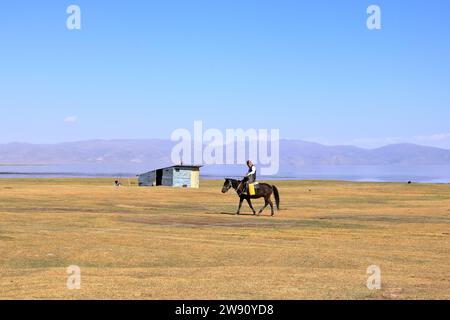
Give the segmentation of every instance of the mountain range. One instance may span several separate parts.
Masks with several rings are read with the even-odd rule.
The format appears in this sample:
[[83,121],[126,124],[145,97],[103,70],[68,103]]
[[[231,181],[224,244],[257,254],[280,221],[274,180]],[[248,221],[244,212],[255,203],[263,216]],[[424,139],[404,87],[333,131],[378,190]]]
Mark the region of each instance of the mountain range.
[[[43,165],[66,164],[90,164],[123,166],[124,170],[138,166],[151,169],[164,166],[171,165],[170,154],[175,143],[169,140],[150,139],[146,140],[95,140],[49,144],[12,143],[0,144],[0,165]],[[401,165],[409,166],[424,165],[450,165],[450,150],[412,144],[395,144],[373,149],[366,149],[353,146],[328,146],[317,143],[298,140],[280,140],[280,167],[285,171],[291,171],[304,166],[351,166],[360,165],[364,166]]]

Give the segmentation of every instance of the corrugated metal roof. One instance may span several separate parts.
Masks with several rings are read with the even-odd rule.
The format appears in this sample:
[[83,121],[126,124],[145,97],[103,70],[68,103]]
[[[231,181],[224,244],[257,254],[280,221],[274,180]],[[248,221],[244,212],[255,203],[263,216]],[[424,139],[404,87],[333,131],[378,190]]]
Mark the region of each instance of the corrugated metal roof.
[[204,166],[200,165],[173,165],[173,166],[161,168],[156,169],[148,171],[149,172],[142,173],[138,175],[141,175],[146,174],[154,171],[168,169],[174,168],[175,169],[198,169]]

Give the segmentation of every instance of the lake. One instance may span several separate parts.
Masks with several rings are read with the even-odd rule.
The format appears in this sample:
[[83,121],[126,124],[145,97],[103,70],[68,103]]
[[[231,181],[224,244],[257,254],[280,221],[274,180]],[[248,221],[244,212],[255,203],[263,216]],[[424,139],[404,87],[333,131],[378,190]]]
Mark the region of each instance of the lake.
[[[294,169],[288,168],[280,171],[278,175],[271,177],[266,177],[260,176],[258,180],[277,179],[327,180],[365,181],[363,182],[408,182],[406,181],[429,183],[450,183],[450,165],[448,166],[311,166],[299,167]],[[155,169],[155,168],[140,164],[134,164],[125,166],[121,165],[87,164],[76,165],[4,165],[0,166],[0,178],[38,178],[61,177],[133,177],[140,173]],[[243,176],[246,170],[244,165],[242,166],[207,166],[202,169],[202,177],[206,179],[211,179],[227,177],[238,177]]]

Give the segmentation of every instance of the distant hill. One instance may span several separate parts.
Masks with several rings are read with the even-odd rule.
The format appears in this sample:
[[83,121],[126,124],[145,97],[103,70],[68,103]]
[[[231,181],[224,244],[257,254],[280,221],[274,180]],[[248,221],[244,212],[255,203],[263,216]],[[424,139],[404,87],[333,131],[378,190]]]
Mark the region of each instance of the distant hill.
[[282,163],[294,166],[305,165],[450,165],[450,150],[436,148],[411,144],[395,144],[373,149],[365,149],[352,146],[327,146],[316,143],[294,140],[283,140],[280,146]]
[[[151,169],[171,164],[170,158],[171,150],[175,143],[167,140],[150,139],[148,140],[94,140],[53,144],[38,144],[18,143],[0,144],[0,164],[99,164],[123,166],[124,170],[138,166]],[[282,140],[280,144],[281,168],[285,171],[292,171],[303,166],[320,165],[334,166],[375,165],[450,165],[450,150],[442,149],[411,144],[396,144],[374,149],[365,149],[352,146],[327,146],[315,143],[298,140]]]

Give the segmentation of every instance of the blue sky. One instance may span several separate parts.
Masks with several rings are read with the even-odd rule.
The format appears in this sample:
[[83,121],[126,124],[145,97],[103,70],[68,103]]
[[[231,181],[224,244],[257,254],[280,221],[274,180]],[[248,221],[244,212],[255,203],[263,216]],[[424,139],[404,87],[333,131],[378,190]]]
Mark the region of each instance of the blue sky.
[[[205,128],[279,128],[283,138],[302,139],[330,144],[351,144],[368,147],[400,142],[411,142],[450,148],[450,2],[442,0],[359,1],[354,0],[304,1],[229,0],[225,1],[83,1],[17,1],[0,3],[0,144],[15,141],[42,143],[91,139],[138,138],[168,138],[176,128],[192,128],[194,120],[203,120]],[[380,5],[382,15],[382,30],[367,30],[367,7],[372,4]],[[71,3],[81,7],[81,30],[68,30],[66,9]]]

